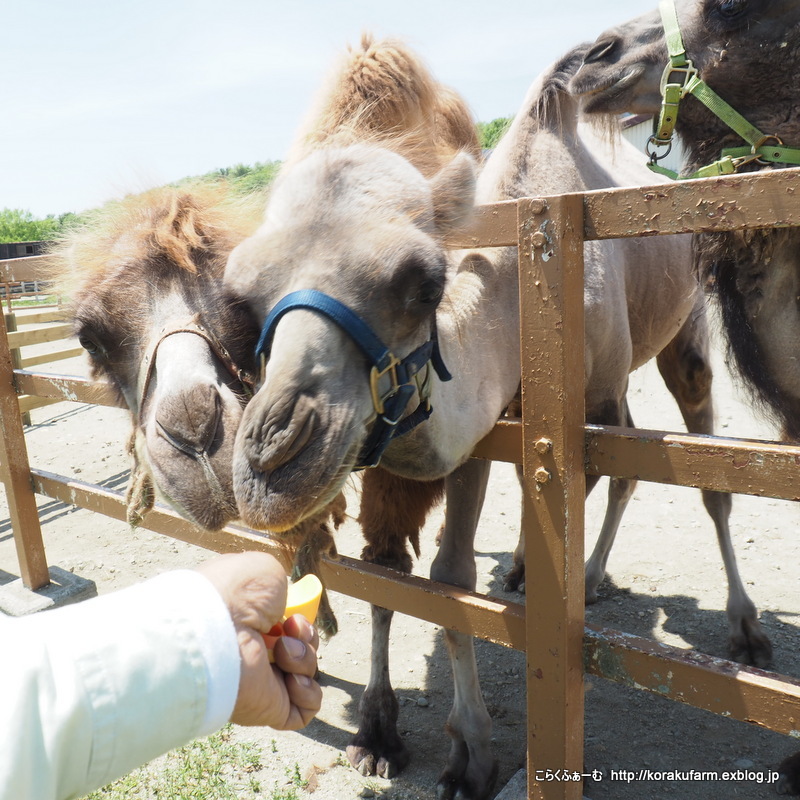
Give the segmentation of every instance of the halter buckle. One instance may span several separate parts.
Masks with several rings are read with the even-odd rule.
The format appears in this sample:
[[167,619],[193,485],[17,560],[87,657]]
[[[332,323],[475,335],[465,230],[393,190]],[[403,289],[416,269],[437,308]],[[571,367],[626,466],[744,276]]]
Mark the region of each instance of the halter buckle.
[[[681,99],[686,95],[688,91],[687,87],[692,78],[698,75],[698,70],[694,67],[693,63],[690,59],[686,59],[686,63],[682,65],[676,65],[671,62],[667,64],[662,74],[660,85],[660,91],[663,98],[668,86],[679,86]],[[676,73],[682,74],[683,77],[681,81],[674,81],[670,80],[671,76]]]
[[[390,362],[385,368],[381,370],[376,366],[372,367],[370,373],[370,388],[374,410],[378,416],[383,416],[385,409],[385,402],[393,396],[398,391],[400,384],[397,373],[397,367],[402,363],[393,353],[389,353]],[[390,386],[387,391],[381,394],[379,386],[380,379],[388,375],[390,382]]]

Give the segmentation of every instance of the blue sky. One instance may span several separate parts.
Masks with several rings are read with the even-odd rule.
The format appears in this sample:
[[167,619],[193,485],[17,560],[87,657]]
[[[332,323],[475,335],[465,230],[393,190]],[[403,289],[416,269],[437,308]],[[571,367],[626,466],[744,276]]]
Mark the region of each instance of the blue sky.
[[480,121],[514,113],[535,75],[570,47],[655,6],[655,0],[616,0],[613,4],[589,0],[499,0],[493,3],[464,0],[259,0],[72,0],[4,0],[2,16],[3,43],[0,47],[0,207],[27,209],[37,216],[84,210],[111,198],[190,175],[240,163],[281,159],[328,65],[347,44],[358,40],[362,31],[402,38],[419,52],[441,80],[461,92]]

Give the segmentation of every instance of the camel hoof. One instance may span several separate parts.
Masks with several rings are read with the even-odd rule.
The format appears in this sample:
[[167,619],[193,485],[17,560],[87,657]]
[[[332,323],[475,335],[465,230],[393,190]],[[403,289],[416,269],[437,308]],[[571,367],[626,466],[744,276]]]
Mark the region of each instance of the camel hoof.
[[487,800],[491,794],[496,782],[498,771],[498,764],[494,761],[488,775],[484,778],[477,777],[464,773],[458,774],[448,769],[443,772],[437,783],[437,800]]
[[393,778],[406,767],[410,760],[410,756],[405,746],[400,743],[389,752],[377,752],[377,748],[352,743],[346,747],[346,753],[351,765],[364,777],[377,776],[386,779]]
[[796,796],[800,795],[800,751],[788,757],[782,761],[778,768],[779,777],[775,787],[776,793],[781,795]]
[[524,564],[515,564],[504,578],[504,591],[511,592],[517,591],[521,593],[525,593],[525,568]]
[[[773,653],[771,642],[761,629],[757,621],[742,620],[742,632],[731,636],[729,642],[729,656],[732,661],[765,669],[771,666]],[[800,769],[797,777],[800,781]]]

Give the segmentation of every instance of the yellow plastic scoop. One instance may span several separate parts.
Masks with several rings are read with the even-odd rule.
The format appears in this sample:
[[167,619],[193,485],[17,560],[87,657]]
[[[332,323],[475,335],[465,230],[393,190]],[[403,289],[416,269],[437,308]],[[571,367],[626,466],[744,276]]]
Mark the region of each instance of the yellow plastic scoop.
[[[287,602],[284,614],[283,621],[292,616],[299,613],[313,625],[316,617],[323,587],[319,579],[316,575],[309,573],[296,582],[289,584],[287,591]],[[278,638],[284,634],[282,623],[276,623],[267,634],[262,634],[268,649],[269,661],[274,662],[273,649]]]

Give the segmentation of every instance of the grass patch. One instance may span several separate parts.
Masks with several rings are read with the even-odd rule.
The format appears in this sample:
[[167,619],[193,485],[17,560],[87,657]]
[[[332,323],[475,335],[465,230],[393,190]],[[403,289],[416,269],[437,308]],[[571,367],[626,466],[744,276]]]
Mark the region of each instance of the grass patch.
[[43,293],[35,297],[15,299],[12,294],[12,301],[11,299],[12,308],[37,306],[42,305],[57,305],[59,301],[59,297],[56,295],[48,295]]
[[[88,795],[85,800],[221,800],[267,800],[260,783],[252,774],[261,769],[261,749],[255,744],[232,741],[230,725],[206,738],[196,740]],[[268,800],[297,800],[289,794],[277,795],[273,793]]]

